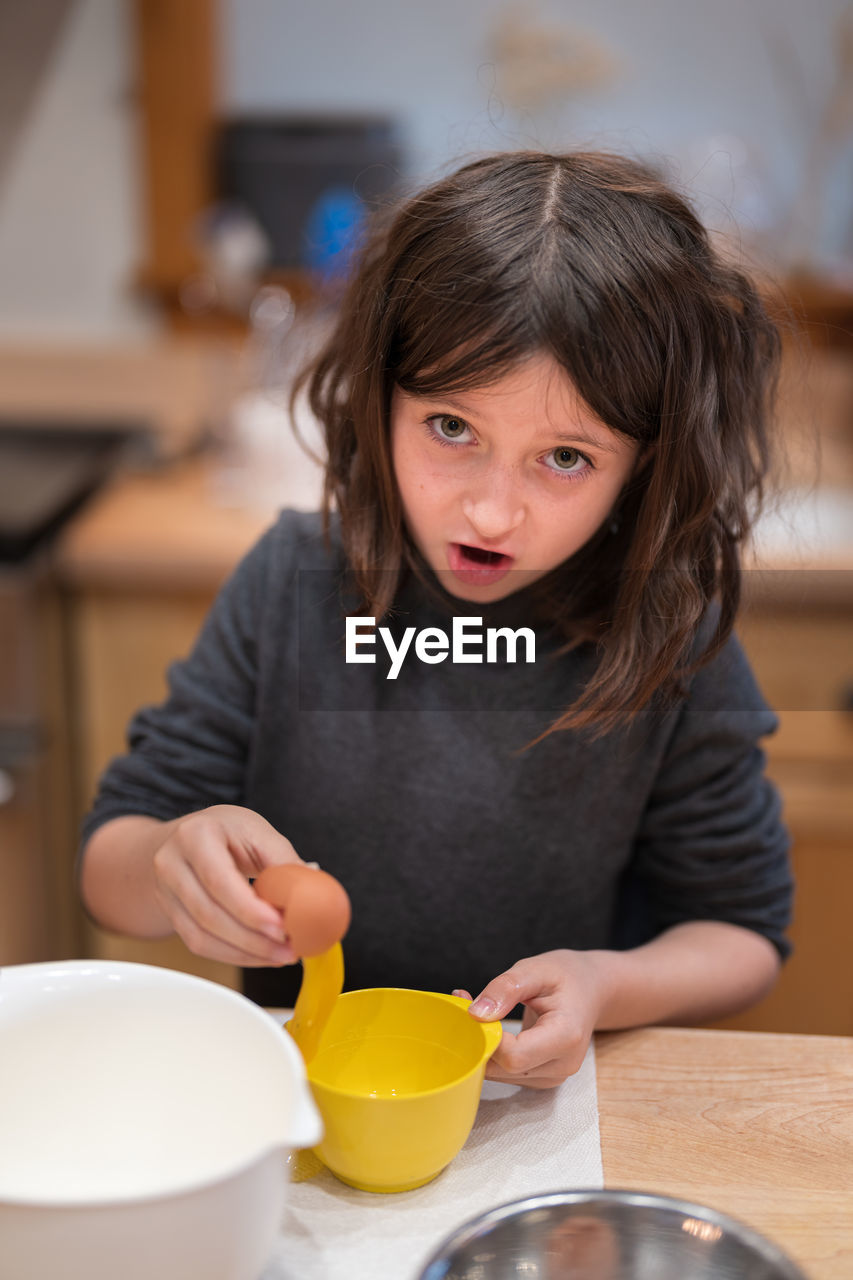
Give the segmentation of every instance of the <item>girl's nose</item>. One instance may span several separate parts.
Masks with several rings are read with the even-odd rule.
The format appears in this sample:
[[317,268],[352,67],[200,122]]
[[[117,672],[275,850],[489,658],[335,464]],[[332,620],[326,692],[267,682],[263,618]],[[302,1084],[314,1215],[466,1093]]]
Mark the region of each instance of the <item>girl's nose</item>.
[[499,541],[520,526],[524,518],[524,507],[509,495],[502,497],[495,492],[475,498],[463,499],[462,506],[463,513],[479,537],[486,541]]

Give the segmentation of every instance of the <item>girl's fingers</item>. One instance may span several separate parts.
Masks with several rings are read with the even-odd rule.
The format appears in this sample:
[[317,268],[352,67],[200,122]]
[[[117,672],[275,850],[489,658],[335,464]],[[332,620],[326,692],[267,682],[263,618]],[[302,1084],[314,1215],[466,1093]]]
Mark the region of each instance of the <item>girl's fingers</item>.
[[568,1015],[554,1012],[540,1017],[535,1025],[515,1036],[505,1033],[490,1063],[503,1074],[503,1078],[532,1075],[553,1078],[557,1070],[559,1080],[577,1071],[583,1061],[590,1038],[587,1030]]
[[558,971],[542,959],[534,958],[521,961],[491,981],[474,1001],[469,1011],[477,1019],[490,1022],[506,1017],[515,1006],[550,992],[562,976]]
[[473,1003],[469,1011],[477,1019],[489,1022],[505,1018],[517,1004],[525,1005],[521,1032],[516,1036],[505,1033],[489,1064],[487,1074],[490,1079],[540,1088],[554,1087],[579,1069],[585,1057],[595,1020],[586,995],[576,955],[569,952],[552,952],[522,960],[490,982]]
[[276,907],[260,898],[244,875],[227,856],[223,859],[220,851],[216,849],[217,856],[204,856],[203,850],[190,867],[206,895],[231,917],[246,929],[263,934],[270,939],[281,941],[284,932],[281,913]]
[[522,1031],[527,1031],[537,1022],[539,1015],[529,1005],[524,1007],[522,1019]]
[[520,1074],[505,1071],[495,1065],[493,1058],[487,1066],[486,1078],[499,1083],[512,1084],[535,1089],[552,1089],[563,1083],[569,1073],[562,1062],[556,1059],[541,1065],[534,1070],[526,1071]]
[[210,810],[190,827],[178,833],[184,861],[189,864],[207,894],[229,914],[248,929],[258,931],[275,940],[280,940],[283,934],[281,913],[276,907],[260,898],[253,890],[248,879],[266,866],[277,862],[300,861],[291,844],[266,821],[250,811],[228,808]]
[[210,959],[244,967],[276,966],[294,962],[290,948],[283,945],[262,958],[254,951],[248,951],[222,938],[204,930],[177,899],[172,899],[168,909],[171,920],[179,936],[194,953]]
[[[214,941],[248,957],[246,963],[276,965],[294,962],[296,958],[291,947],[285,942],[280,915],[276,912],[276,924],[271,927],[266,923],[259,929],[246,925],[209,892],[193,866],[179,862],[170,865],[168,875],[161,878],[162,904],[177,930],[190,949],[213,958],[222,958],[211,954],[211,947]],[[234,871],[237,880],[250,895],[256,896],[240,874]],[[221,894],[221,881],[214,878]]]

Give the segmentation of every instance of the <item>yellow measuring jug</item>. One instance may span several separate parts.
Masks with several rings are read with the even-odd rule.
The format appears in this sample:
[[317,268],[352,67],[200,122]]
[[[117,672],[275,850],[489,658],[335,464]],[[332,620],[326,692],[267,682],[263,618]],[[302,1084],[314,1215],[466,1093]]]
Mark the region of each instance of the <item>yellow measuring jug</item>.
[[502,1038],[501,1022],[480,1023],[468,1015],[469,1000],[451,995],[395,988],[374,988],[343,993],[343,956],[339,941],[319,954],[303,958],[303,979],[292,1019],[287,1025],[305,1059],[307,1076],[324,1123],[324,1136],[314,1151],[339,1179],[359,1189],[385,1193],[409,1190],[433,1180],[450,1162],[466,1142],[476,1116],[486,1064]]

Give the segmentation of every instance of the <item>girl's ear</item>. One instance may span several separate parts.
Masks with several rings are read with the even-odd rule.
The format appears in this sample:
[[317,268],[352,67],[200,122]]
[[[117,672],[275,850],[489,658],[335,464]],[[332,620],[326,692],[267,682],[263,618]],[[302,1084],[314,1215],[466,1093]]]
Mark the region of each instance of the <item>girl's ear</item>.
[[656,452],[656,443],[649,443],[640,450],[635,458],[634,465],[631,475],[632,480],[638,478],[647,468],[653,459]]
[[632,490],[636,482],[650,466],[656,453],[656,446],[653,442],[638,450],[631,473],[624,483],[616,500],[606,523],[609,530],[614,534],[618,532],[621,526],[623,501],[628,490]]

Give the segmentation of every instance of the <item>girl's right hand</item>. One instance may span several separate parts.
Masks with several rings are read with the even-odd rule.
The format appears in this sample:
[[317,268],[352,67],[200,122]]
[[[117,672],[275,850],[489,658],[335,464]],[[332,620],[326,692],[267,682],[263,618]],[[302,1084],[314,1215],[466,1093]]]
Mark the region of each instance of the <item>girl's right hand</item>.
[[270,864],[302,863],[290,842],[256,812],[239,806],[218,805],[189,814],[167,825],[166,835],[153,854],[156,901],[188,948],[200,956],[244,967],[277,966],[294,963],[298,959],[285,937],[281,912],[255,894],[248,880]]

